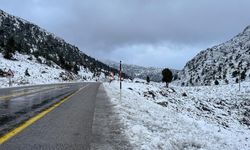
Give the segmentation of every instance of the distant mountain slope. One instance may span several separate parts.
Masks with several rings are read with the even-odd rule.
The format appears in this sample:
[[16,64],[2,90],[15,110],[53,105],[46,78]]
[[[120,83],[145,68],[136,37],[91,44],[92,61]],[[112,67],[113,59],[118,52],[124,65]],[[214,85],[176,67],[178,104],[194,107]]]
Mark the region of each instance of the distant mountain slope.
[[246,80],[250,80],[250,25],[244,29],[244,31],[236,36],[230,40],[217,46],[215,46],[206,50],[202,51],[196,56],[186,64],[182,72],[180,73],[182,85],[207,85],[222,84],[235,83],[239,81],[239,77],[242,81]]
[[62,68],[71,72],[78,73],[75,71],[82,67],[89,69],[93,73],[102,72],[106,74],[110,71],[112,71],[118,74],[118,70],[110,67],[107,65],[87,55],[82,52],[76,47],[64,41],[63,39],[59,38],[52,34],[29,22],[14,16],[8,14],[1,10],[0,11],[0,52],[4,52],[7,48],[9,44],[7,44],[10,39],[14,39],[15,50],[22,54],[34,55],[38,60],[40,56],[46,59],[46,64],[51,64],[52,61]]
[[[129,76],[133,78],[138,78],[146,80],[146,77],[149,76],[151,81],[160,82],[162,81],[162,72],[163,68],[145,67],[140,66],[136,65],[122,64],[122,68],[124,73],[125,73]],[[119,63],[113,61],[107,60],[103,61],[110,66],[114,68],[119,69]],[[177,78],[178,70],[171,69],[175,77],[176,80]]]

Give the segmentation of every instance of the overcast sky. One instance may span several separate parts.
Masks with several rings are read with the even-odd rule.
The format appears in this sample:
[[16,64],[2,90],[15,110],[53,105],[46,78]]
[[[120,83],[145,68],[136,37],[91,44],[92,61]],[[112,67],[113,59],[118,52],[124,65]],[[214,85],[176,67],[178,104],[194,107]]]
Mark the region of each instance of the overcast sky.
[[121,60],[126,63],[146,66],[163,67],[182,69],[187,61],[194,57],[198,52],[207,48],[228,40],[243,30],[248,25],[250,25],[250,0],[0,0],[0,8],[9,13],[18,16],[34,23],[64,39],[68,42],[77,46],[84,52],[98,59],[106,59],[118,61]]

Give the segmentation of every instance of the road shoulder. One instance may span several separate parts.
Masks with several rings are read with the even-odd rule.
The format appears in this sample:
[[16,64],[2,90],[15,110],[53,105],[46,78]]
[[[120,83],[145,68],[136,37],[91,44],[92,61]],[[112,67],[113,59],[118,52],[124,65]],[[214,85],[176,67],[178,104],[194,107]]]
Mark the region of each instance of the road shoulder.
[[133,149],[128,141],[128,140],[123,132],[124,126],[121,122],[119,118],[117,113],[116,112],[115,113],[113,108],[114,106],[111,102],[109,97],[108,97],[103,85],[100,85],[98,93],[96,99],[96,104],[93,123],[92,128],[92,134],[93,136],[91,144],[91,149],[94,150],[107,150],[105,149],[113,150],[120,149],[124,150],[129,149],[129,150]]

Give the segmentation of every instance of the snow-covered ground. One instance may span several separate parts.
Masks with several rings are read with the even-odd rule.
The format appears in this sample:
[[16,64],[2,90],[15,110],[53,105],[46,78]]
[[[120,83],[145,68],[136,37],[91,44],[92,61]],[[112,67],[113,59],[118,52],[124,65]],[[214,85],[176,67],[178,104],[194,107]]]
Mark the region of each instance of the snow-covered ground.
[[130,82],[123,82],[123,88],[120,96],[119,82],[115,81],[110,84],[105,82],[104,85],[113,104],[114,108],[125,127],[124,131],[130,140],[131,144],[137,149],[141,149],[150,150],[154,149],[175,150],[191,150],[195,149],[212,150],[250,150],[250,82],[242,83],[240,93],[238,90],[238,84],[231,85],[211,86],[189,87],[181,87],[172,85],[168,88],[164,87],[164,84],[156,83],[144,84],[145,81],[139,80],[140,83]]
[[[119,82],[114,81],[110,84],[105,82],[104,84],[115,110],[125,127],[123,132],[127,135],[135,149],[155,149],[174,150],[197,149],[209,149],[246,150],[250,149],[250,82],[245,82],[241,83],[241,91],[238,90],[238,84],[228,85],[190,87],[183,87],[171,85],[168,89],[161,83],[154,83],[146,84],[144,80],[135,79],[138,83],[126,81],[123,82],[123,88],[120,95]],[[13,86],[24,85],[52,83],[65,82],[60,75],[61,73],[68,74],[61,68],[54,63],[50,66],[45,64],[46,59],[40,58],[42,63],[37,62],[37,59],[32,56],[17,54],[13,57],[17,60],[5,60],[0,52],[0,69],[7,71],[9,69],[14,70]],[[87,69],[80,67],[79,76],[73,75],[74,81],[83,81],[83,77],[88,81],[92,81],[105,79],[104,74],[97,78],[93,78],[93,74]],[[0,87],[8,87],[8,78],[0,77]],[[25,71],[28,67],[29,76],[25,76]]]
[[[67,72],[59,66],[52,62],[51,66],[46,65],[46,61],[44,58],[40,57],[41,62],[37,62],[39,61],[33,56],[29,55],[25,55],[17,53],[16,53],[13,58],[17,60],[10,60],[3,58],[3,56],[0,52],[0,69],[6,72],[10,69],[14,72],[14,76],[11,80],[12,82],[12,86],[34,85],[37,84],[49,84],[54,83],[69,82],[88,81],[92,81],[101,80],[105,78],[104,74],[102,72],[100,76],[101,77],[94,77],[93,79],[93,73],[81,66],[80,65],[80,70],[77,75]],[[9,78],[7,77],[0,77],[0,88],[3,87],[8,87],[9,85]],[[25,75],[25,72],[27,68],[29,72],[30,76]],[[65,78],[69,78],[66,81]]]

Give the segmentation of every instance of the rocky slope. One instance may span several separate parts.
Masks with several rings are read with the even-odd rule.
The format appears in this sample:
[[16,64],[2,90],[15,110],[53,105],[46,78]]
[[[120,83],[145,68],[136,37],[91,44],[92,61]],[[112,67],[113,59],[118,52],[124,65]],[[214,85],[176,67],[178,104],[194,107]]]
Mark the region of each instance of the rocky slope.
[[180,74],[181,79],[179,83],[186,86],[191,85],[213,85],[235,83],[246,80],[250,80],[250,25],[244,29],[244,31],[228,41],[219,45],[207,49],[201,52],[186,64],[184,68]]

